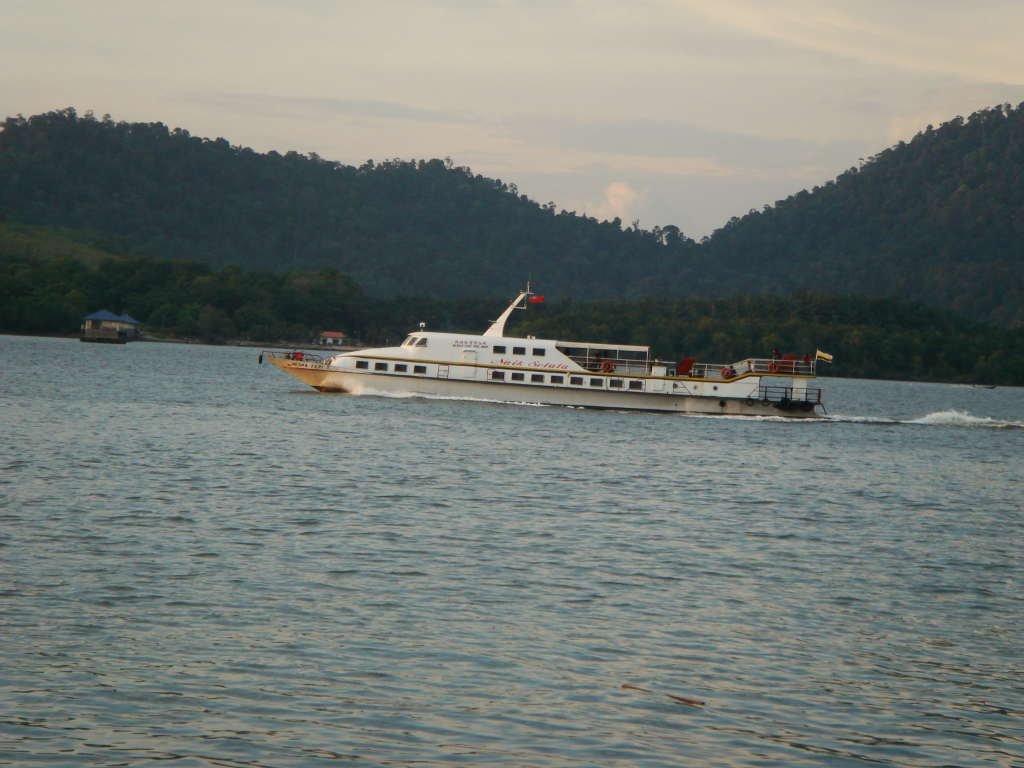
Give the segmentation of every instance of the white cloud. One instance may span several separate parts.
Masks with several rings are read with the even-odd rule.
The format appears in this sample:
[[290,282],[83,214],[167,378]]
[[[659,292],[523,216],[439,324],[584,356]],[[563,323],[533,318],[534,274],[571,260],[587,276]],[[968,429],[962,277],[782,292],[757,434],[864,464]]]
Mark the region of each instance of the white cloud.
[[600,220],[612,220],[616,218],[628,223],[634,211],[634,204],[640,199],[640,194],[624,182],[614,182],[608,186],[604,193],[605,197],[604,201],[595,208],[586,212]]

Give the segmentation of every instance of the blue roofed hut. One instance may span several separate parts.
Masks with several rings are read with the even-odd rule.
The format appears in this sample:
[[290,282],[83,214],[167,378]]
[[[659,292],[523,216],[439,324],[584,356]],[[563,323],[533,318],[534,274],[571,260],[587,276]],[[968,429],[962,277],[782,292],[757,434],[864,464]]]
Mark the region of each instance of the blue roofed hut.
[[126,314],[118,316],[106,310],[100,310],[83,318],[80,334],[80,341],[85,342],[108,343],[118,343],[123,344],[138,338],[140,323]]

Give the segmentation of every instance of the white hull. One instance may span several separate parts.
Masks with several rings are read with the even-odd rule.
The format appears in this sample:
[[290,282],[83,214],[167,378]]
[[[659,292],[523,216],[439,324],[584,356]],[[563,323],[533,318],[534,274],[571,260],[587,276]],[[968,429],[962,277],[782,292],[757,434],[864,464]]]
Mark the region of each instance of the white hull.
[[321,392],[365,394],[406,394],[487,400],[492,401],[607,409],[654,411],[709,415],[776,416],[792,418],[814,418],[818,415],[813,408],[805,411],[798,406],[783,410],[775,402],[764,404],[759,400],[751,401],[751,395],[757,393],[757,383],[751,382],[745,385],[738,381],[732,384],[727,393],[710,395],[678,394],[663,392],[645,392],[597,390],[576,387],[509,383],[486,380],[473,380],[389,374],[361,373],[337,370],[323,364],[282,359],[270,359],[272,363]]

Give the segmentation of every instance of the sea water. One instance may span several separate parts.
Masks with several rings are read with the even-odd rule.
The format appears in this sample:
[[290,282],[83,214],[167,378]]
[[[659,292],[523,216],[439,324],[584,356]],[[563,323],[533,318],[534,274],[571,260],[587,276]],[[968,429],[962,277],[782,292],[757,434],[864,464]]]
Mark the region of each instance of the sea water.
[[201,766],[456,765],[509,766],[1024,765],[1024,559],[1024,390],[821,379],[830,418],[813,422],[600,411],[410,397],[319,395],[271,366],[257,366],[258,350],[165,344],[95,345],[63,340],[0,337],[0,764],[42,766]]

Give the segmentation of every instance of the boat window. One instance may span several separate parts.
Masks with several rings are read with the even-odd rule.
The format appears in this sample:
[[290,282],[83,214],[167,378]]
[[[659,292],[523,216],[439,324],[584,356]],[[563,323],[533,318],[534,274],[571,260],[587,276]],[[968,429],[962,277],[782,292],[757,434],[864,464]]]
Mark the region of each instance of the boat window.
[[356,360],[356,369],[368,369],[368,361],[362,360]]
[[377,362],[374,366],[374,371],[388,371],[388,364],[386,363]]
[[403,341],[402,346],[412,346],[414,342],[415,338],[414,336],[410,335]]
[[582,377],[570,377],[570,384],[576,386],[581,386],[585,383]]
[[550,383],[555,384],[564,384],[564,376],[552,375],[550,379]]
[[590,381],[590,387],[603,387],[603,379],[597,378],[591,378]]
[[407,372],[407,364],[395,364],[394,369],[395,372]]
[[545,356],[545,349],[543,348],[534,348],[532,351],[534,356]]
[[513,347],[513,355],[521,355],[525,356],[526,352],[526,347]]
[[506,354],[506,346],[495,345],[492,350],[494,354]]
[[629,382],[629,390],[644,390],[643,381],[639,380],[634,380]]
[[414,368],[414,374],[426,374],[427,370],[425,365],[415,365]]
[[524,381],[525,377],[524,373],[511,373],[511,381]]
[[418,347],[426,347],[427,345],[427,338],[425,337],[420,337],[417,342],[416,345]]
[[491,380],[498,380],[502,381],[505,379],[505,375],[504,371],[491,371]]
[[609,387],[614,388],[623,388],[623,380],[619,379],[610,379],[609,382]]
[[536,383],[544,383],[544,374],[531,374],[531,382]]

